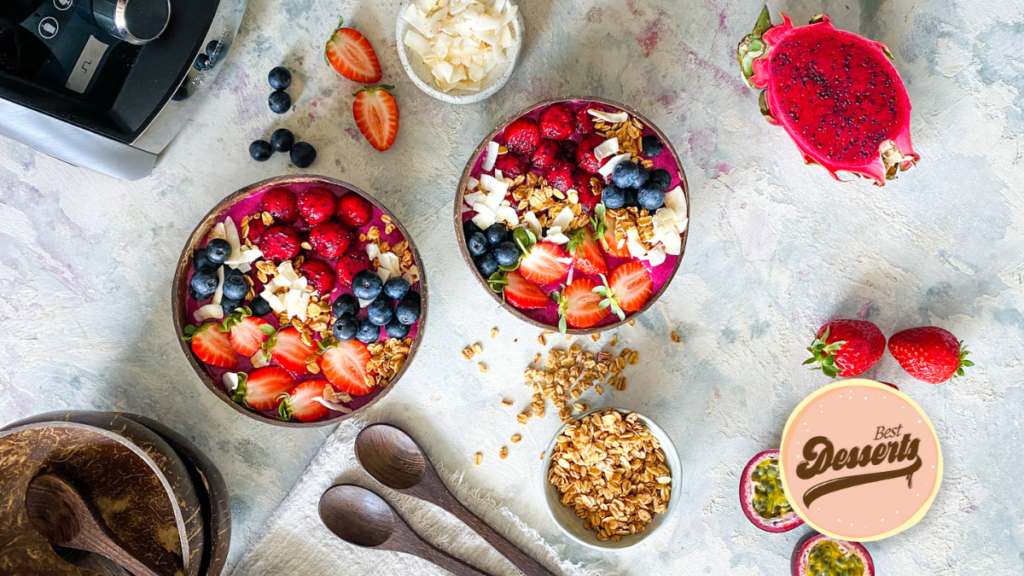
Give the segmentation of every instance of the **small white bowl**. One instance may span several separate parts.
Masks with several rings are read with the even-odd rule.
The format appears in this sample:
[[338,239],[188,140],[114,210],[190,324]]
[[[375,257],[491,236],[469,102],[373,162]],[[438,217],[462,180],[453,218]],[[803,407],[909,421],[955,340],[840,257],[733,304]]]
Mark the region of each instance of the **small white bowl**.
[[524,42],[525,25],[521,11],[517,10],[516,18],[512,22],[512,31],[514,43],[508,50],[508,60],[494,69],[490,75],[490,82],[476,92],[455,89],[446,93],[437,87],[431,71],[418,55],[410,52],[404,41],[406,32],[411,25],[404,19],[406,4],[399,12],[396,28],[396,41],[401,62],[405,71],[414,84],[422,91],[432,97],[451,104],[468,104],[483,101],[499,91],[510,79],[516,67]]
[[[638,413],[639,420],[648,427],[651,433],[659,442],[666,457],[666,463],[670,470],[672,476],[670,496],[666,512],[662,514],[654,514],[652,521],[647,524],[643,532],[622,537],[619,542],[598,540],[596,531],[584,529],[584,520],[576,516],[575,512],[561,504],[559,490],[547,480],[552,463],[551,457],[558,439],[565,429],[564,424],[554,436],[545,453],[545,462],[541,479],[547,505],[550,516],[566,535],[577,542],[597,549],[621,549],[636,545],[656,532],[671,516],[681,498],[680,487],[682,472],[678,455],[670,439],[664,430],[646,416]],[[597,412],[612,409],[624,415],[632,413],[632,410],[615,407],[592,408],[574,417],[573,422]]]

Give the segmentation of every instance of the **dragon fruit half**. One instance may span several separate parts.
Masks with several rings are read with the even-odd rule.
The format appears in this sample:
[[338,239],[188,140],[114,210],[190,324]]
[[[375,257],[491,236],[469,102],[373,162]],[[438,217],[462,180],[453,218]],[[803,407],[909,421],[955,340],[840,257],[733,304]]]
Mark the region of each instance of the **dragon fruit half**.
[[753,30],[738,46],[737,55],[745,78],[751,87],[763,90],[760,97],[761,111],[770,123],[781,125],[795,142],[808,162],[823,165],[837,180],[839,171],[873,179],[878,186],[895,177],[897,171],[910,169],[921,157],[913,151],[909,129],[911,106],[907,92],[892,62],[892,57],[885,45],[833,27],[827,15],[816,16],[808,26],[794,27],[786,14],[781,25],[772,26],[769,13],[765,6]]

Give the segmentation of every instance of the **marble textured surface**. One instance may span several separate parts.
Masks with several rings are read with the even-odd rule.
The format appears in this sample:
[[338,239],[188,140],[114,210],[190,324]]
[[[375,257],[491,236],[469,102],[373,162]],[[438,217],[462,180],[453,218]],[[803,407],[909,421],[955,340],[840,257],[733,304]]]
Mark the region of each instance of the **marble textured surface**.
[[[737,474],[753,453],[776,445],[791,408],[828,379],[799,365],[815,329],[832,315],[871,319],[887,334],[924,323],[944,326],[969,343],[976,366],[963,378],[937,387],[911,380],[888,354],[867,376],[894,382],[923,406],[936,425],[946,459],[945,483],[931,511],[917,527],[869,547],[881,575],[1019,573],[1024,563],[1021,444],[1024,253],[1024,96],[1022,7],[1019,0],[935,0],[917,3],[786,0],[770,4],[800,22],[824,10],[836,25],[888,43],[914,103],[912,133],[922,164],[881,190],[866,182],[836,183],[819,167],[806,167],[782,130],[763,122],[755,95],[739,80],[732,50],[761,10],[755,0],[522,0],[529,35],[521,66],[506,88],[482,104],[458,108],[430,100],[404,78],[393,43],[399,3],[350,0],[251,0],[237,41],[211,97],[166,152],[152,177],[131,185],[71,167],[7,140],[0,145],[0,423],[55,409],[127,410],[155,417],[190,437],[218,464],[232,490],[235,530],[231,557],[236,562],[256,540],[331,430],[283,430],[240,417],[205,390],[180,353],[170,322],[170,283],[176,257],[194,225],[219,198],[247,183],[294,170],[281,155],[260,165],[247,158],[247,143],[283,125],[317,146],[321,156],[308,172],[338,177],[377,195],[402,219],[422,251],[431,284],[430,325],[422,351],[403,382],[369,417],[396,420],[415,432],[430,454],[471,487],[503,504],[569,560],[606,574],[783,574],[801,530],[782,535],[763,534],[748,523],[737,505]],[[609,555],[570,543],[548,518],[541,499],[538,455],[559,425],[553,416],[522,429],[499,403],[503,396],[527,402],[520,372],[538,350],[537,332],[496,308],[477,288],[458,254],[451,225],[453,187],[470,152],[496,121],[540,99],[567,94],[592,94],[628,102],[665,129],[681,154],[692,189],[691,239],[679,275],[657,306],[619,334],[620,341],[642,353],[627,390],[600,401],[644,411],[675,438],[687,481],[682,504],[663,531],[636,548]],[[319,52],[339,13],[370,37],[401,105],[402,123],[395,148],[379,155],[359,135],[349,112],[355,86],[326,68]],[[277,117],[266,108],[266,71],[281,63],[295,71],[294,111]],[[484,344],[485,376],[458,353],[476,340]],[[353,550],[376,575],[396,573],[367,552]],[[524,436],[503,462],[496,453],[514,431]],[[502,513],[481,511],[508,534],[516,530]],[[479,468],[470,461],[478,449],[487,455]]]

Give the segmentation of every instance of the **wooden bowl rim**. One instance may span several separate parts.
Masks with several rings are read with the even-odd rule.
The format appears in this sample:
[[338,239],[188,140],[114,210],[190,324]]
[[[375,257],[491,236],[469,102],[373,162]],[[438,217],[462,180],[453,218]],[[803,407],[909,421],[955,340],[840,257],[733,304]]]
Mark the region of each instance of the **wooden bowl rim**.
[[[513,306],[509,305],[500,295],[492,290],[477,270],[466,244],[462,219],[465,190],[476,160],[490,142],[512,121],[538,108],[558,103],[583,101],[597,103],[615,107],[639,119],[657,135],[672,154],[676,164],[687,206],[686,219],[690,218],[690,199],[688,182],[679,156],[671,142],[661,130],[643,115],[632,108],[615,101],[597,97],[576,96],[544,100],[523,109],[499,122],[497,127],[484,138],[472,154],[463,171],[458,184],[454,206],[454,220],[457,240],[462,257],[478,284],[504,309],[524,322],[543,329],[558,331],[558,327],[543,323],[528,316]],[[618,328],[640,316],[653,306],[674,280],[684,256],[690,229],[689,224],[682,236],[680,253],[671,274],[663,286],[637,311],[622,320],[589,328],[567,328],[566,335],[588,335]]]
[[[207,388],[236,411],[258,421],[287,428],[316,428],[339,423],[376,404],[393,389],[412,363],[426,327],[428,306],[428,285],[425,271],[421,257],[409,233],[396,216],[375,198],[356,186],[334,178],[316,175],[291,175],[270,178],[244,187],[227,196],[212,208],[201,220],[187,240],[178,261],[172,284],[172,316],[178,343],[193,369]],[[186,300],[187,288],[184,284],[194,250],[224,211],[257,190],[271,186],[296,184],[297,183],[324,183],[346,189],[364,198],[388,216],[407,242],[419,273],[421,308],[418,330],[402,368],[382,391],[368,403],[348,413],[315,422],[280,421],[248,409],[229,398],[221,385],[213,380],[192,352],[191,347],[182,339],[184,325],[188,324]]]

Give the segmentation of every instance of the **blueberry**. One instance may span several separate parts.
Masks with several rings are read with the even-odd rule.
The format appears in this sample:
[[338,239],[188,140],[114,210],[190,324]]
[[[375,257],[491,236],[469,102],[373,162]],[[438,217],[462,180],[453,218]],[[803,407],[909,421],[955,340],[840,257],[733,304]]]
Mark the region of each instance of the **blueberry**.
[[642,188],[648,181],[650,176],[650,172],[643,166],[637,165],[637,172],[634,180],[636,184],[634,188],[638,190]]
[[303,142],[299,142],[294,145],[290,152],[290,158],[292,163],[299,168],[307,168],[316,160],[317,154],[315,148],[310,144]]
[[504,224],[500,223],[495,223],[486,229],[485,233],[488,241],[492,246],[496,245],[507,239],[508,233]]
[[278,114],[284,114],[291,108],[292,102],[290,95],[286,92],[282,90],[276,90],[269,95],[268,102],[271,110]]
[[640,190],[637,196],[640,207],[652,212],[664,206],[665,192],[649,184]]
[[367,307],[368,317],[373,324],[377,326],[383,326],[390,322],[394,316],[393,310],[390,303],[385,298],[380,298],[375,300]]
[[[418,293],[410,292],[408,296],[402,299],[395,308],[395,318],[404,325],[412,325],[419,319],[421,311],[421,304]],[[416,297],[410,297],[415,293]]]
[[481,255],[487,251],[489,247],[489,244],[486,237],[483,232],[476,232],[471,236],[467,238],[467,246],[469,251],[472,256],[476,257]]
[[651,158],[659,156],[663,150],[664,144],[657,136],[651,135],[642,137],[642,145],[643,153],[646,157]]
[[356,337],[360,327],[359,321],[353,315],[343,315],[336,320],[332,327],[332,335],[340,341],[350,341]]
[[474,259],[474,263],[481,274],[485,279],[490,278],[491,275],[498,271],[498,263],[495,257],[492,253],[486,253]]
[[224,317],[234,314],[237,309],[244,307],[244,300],[240,299],[234,300],[225,298],[221,300],[222,311],[223,310]]
[[385,332],[392,338],[399,338],[399,339],[407,337],[410,331],[410,326],[402,323],[396,318],[395,318],[385,325]]
[[494,248],[493,254],[499,266],[511,266],[517,263],[520,255],[520,252],[516,244],[510,240],[506,240]]
[[628,189],[624,191],[626,196],[625,201],[625,207],[639,207],[637,191],[634,189]]
[[209,261],[216,265],[223,264],[230,254],[231,252],[231,245],[226,239],[217,238],[210,241],[206,247],[206,256]]
[[612,174],[612,180],[615,185],[624,189],[635,188],[635,180],[638,173],[639,166],[632,162],[624,161],[616,165]]
[[619,209],[625,206],[626,195],[624,190],[613,184],[610,184],[605,186],[601,195],[601,199],[607,209]]
[[349,315],[354,316],[358,315],[360,308],[359,304],[356,298],[350,294],[342,294],[335,300],[332,306],[332,312],[337,319],[345,315]]
[[470,219],[463,222],[463,229],[465,238],[469,238],[475,233],[484,231],[478,226]]
[[214,294],[219,283],[219,279],[215,267],[206,267],[198,270],[193,274],[190,285],[204,300],[210,297]]
[[418,304],[421,302],[421,293],[414,291],[409,291],[403,300],[411,300]]
[[362,270],[353,277],[351,286],[353,292],[357,298],[364,300],[373,300],[379,296],[383,286],[383,282],[377,274],[368,270]]
[[384,285],[383,292],[387,297],[398,300],[404,297],[408,293],[410,286],[408,282],[402,277],[391,277]]
[[367,318],[361,318],[359,322],[358,330],[356,336],[359,341],[367,344],[371,344],[378,341],[380,336],[380,327],[375,325]]
[[194,61],[193,66],[197,71],[204,71],[210,69],[212,66],[212,60],[208,55],[204,53],[205,54],[199,54]]
[[257,140],[250,143],[249,150],[250,156],[255,160],[259,162],[267,161],[273,155],[273,150],[270,144],[264,140]]
[[662,169],[658,169],[651,172],[647,185],[649,187],[654,187],[664,192],[668,190],[672,180],[670,173],[666,170]]
[[273,132],[270,139],[270,144],[273,149],[278,152],[289,152],[292,148],[295,142],[295,138],[293,134],[290,130],[281,127]]
[[204,297],[201,293],[196,292],[194,288],[190,286],[189,289],[189,296],[193,301],[198,302],[202,302],[208,299],[209,295]]
[[243,273],[236,269],[225,268],[226,273],[222,289],[223,298],[233,300],[240,300],[244,299],[249,290],[249,286]]
[[285,90],[290,86],[292,79],[290,72],[286,68],[278,66],[272,69],[268,76],[269,83],[272,89],[277,90]]
[[193,268],[196,270],[206,267],[215,267],[213,263],[208,258],[206,248],[202,248],[195,251],[193,255]]
[[218,57],[224,46],[222,42],[218,40],[212,40],[206,45],[205,51],[207,55],[212,61],[216,61]]
[[262,296],[258,296],[249,303],[249,306],[253,316],[258,317],[268,316],[272,311],[270,304]]

